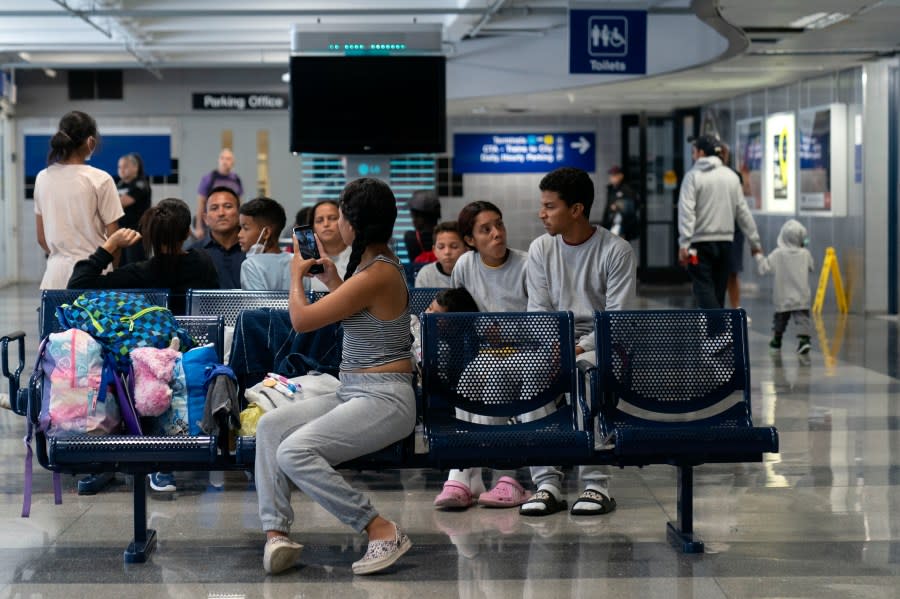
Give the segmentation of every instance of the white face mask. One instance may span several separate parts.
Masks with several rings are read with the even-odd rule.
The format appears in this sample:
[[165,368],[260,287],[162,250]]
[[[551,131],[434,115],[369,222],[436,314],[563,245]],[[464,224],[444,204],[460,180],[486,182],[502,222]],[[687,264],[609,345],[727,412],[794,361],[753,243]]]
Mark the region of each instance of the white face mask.
[[267,234],[267,229],[268,228],[264,227],[261,232],[258,238],[256,243],[251,246],[246,253],[246,256],[251,256],[261,254],[265,252],[265,245],[263,242],[263,237]]

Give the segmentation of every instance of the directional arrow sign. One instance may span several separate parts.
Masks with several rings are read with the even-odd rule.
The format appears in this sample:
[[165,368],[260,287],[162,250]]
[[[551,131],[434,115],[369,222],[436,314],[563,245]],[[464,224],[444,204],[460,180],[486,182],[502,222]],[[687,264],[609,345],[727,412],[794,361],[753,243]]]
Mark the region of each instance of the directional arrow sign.
[[580,136],[576,142],[571,142],[570,147],[578,150],[581,155],[585,154],[589,150],[591,146],[590,142],[583,136]]
[[596,171],[595,132],[558,132],[542,131],[517,133],[459,133],[454,135],[454,149],[453,170],[457,173],[545,173],[562,166],[575,167],[590,172]]

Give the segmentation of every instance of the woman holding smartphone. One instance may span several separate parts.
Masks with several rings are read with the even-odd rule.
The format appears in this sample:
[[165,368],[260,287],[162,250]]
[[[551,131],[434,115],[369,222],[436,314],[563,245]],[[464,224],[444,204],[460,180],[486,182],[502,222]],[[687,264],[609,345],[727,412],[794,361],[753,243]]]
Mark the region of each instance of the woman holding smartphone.
[[[397,213],[395,196],[385,182],[365,177],[348,183],[341,194],[337,227],[344,242],[352,248],[349,263],[342,279],[330,258],[304,259],[295,236],[289,308],[292,325],[297,332],[307,332],[335,322],[342,322],[344,330],[340,381],[336,394],[310,398],[268,413],[259,420],[257,431],[256,474],[260,518],[267,537],[263,562],[266,572],[275,574],[291,568],[299,558],[302,546],[287,537],[295,516],[291,504],[292,489],[298,488],[355,531],[368,533],[368,550],[352,567],[355,574],[369,574],[389,567],[412,546],[408,537],[392,522],[379,515],[366,496],[348,484],[333,466],[383,448],[411,434],[415,423],[415,407],[410,360],[409,299],[403,268],[388,247]],[[308,303],[302,281],[316,263],[325,271],[317,276],[331,293],[313,304]],[[319,254],[327,254],[319,243]]]

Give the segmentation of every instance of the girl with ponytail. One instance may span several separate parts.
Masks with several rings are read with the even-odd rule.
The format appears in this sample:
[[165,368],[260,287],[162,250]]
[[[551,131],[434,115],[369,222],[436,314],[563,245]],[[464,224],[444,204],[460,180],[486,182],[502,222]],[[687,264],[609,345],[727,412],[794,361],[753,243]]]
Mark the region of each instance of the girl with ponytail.
[[96,122],[89,114],[73,110],[63,116],[58,125],[58,129],[51,138],[48,156],[48,166],[37,175],[34,188],[37,241],[47,256],[47,266],[40,285],[41,289],[65,289],[76,262],[87,257],[118,228],[118,220],[124,213],[114,181],[109,174],[86,164],[97,147],[99,139]]
[[[191,213],[188,205],[180,199],[170,198],[163,200],[146,211],[140,221],[140,231],[128,228],[122,228],[115,231],[87,258],[75,264],[73,274],[67,285],[72,289],[95,289],[136,288],[169,289],[169,308],[177,315],[185,314],[185,294],[187,289],[219,289],[218,274],[211,259],[203,250],[195,249],[183,250],[182,246],[190,234]],[[107,274],[101,274],[118,251],[136,245],[140,240],[149,259],[125,265]]]
[[[381,516],[362,493],[351,487],[333,466],[383,448],[410,435],[415,423],[415,403],[412,380],[409,298],[403,268],[389,247],[397,214],[396,199],[386,183],[368,177],[349,182],[340,195],[338,229],[344,242],[352,248],[343,281],[331,259],[303,260],[295,241],[289,308],[292,325],[297,332],[307,332],[340,321],[344,331],[339,389],[330,395],[308,397],[262,416],[257,426],[256,477],[260,517],[267,537],[263,562],[265,571],[274,574],[291,568],[299,558],[302,546],[288,537],[294,517],[290,498],[295,486],[357,532],[367,531],[369,542],[365,555],[351,566],[355,574],[369,574],[391,566],[412,546],[410,540],[394,523]],[[313,304],[308,304],[302,280],[316,262],[325,268],[317,277],[331,292]],[[319,255],[327,255],[319,241]]]

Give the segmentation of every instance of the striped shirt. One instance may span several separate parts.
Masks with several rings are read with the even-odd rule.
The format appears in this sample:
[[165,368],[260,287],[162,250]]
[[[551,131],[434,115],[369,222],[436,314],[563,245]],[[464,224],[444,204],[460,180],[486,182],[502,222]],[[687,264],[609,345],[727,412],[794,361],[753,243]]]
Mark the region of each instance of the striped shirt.
[[[395,319],[385,321],[377,318],[367,310],[362,310],[342,321],[344,331],[342,352],[341,371],[350,371],[379,366],[403,359],[409,359],[411,350],[410,319],[407,298],[407,306],[403,313]],[[399,264],[380,254],[372,261],[356,270],[357,274],[377,261],[387,262],[397,268],[405,285],[406,281],[403,269]]]

